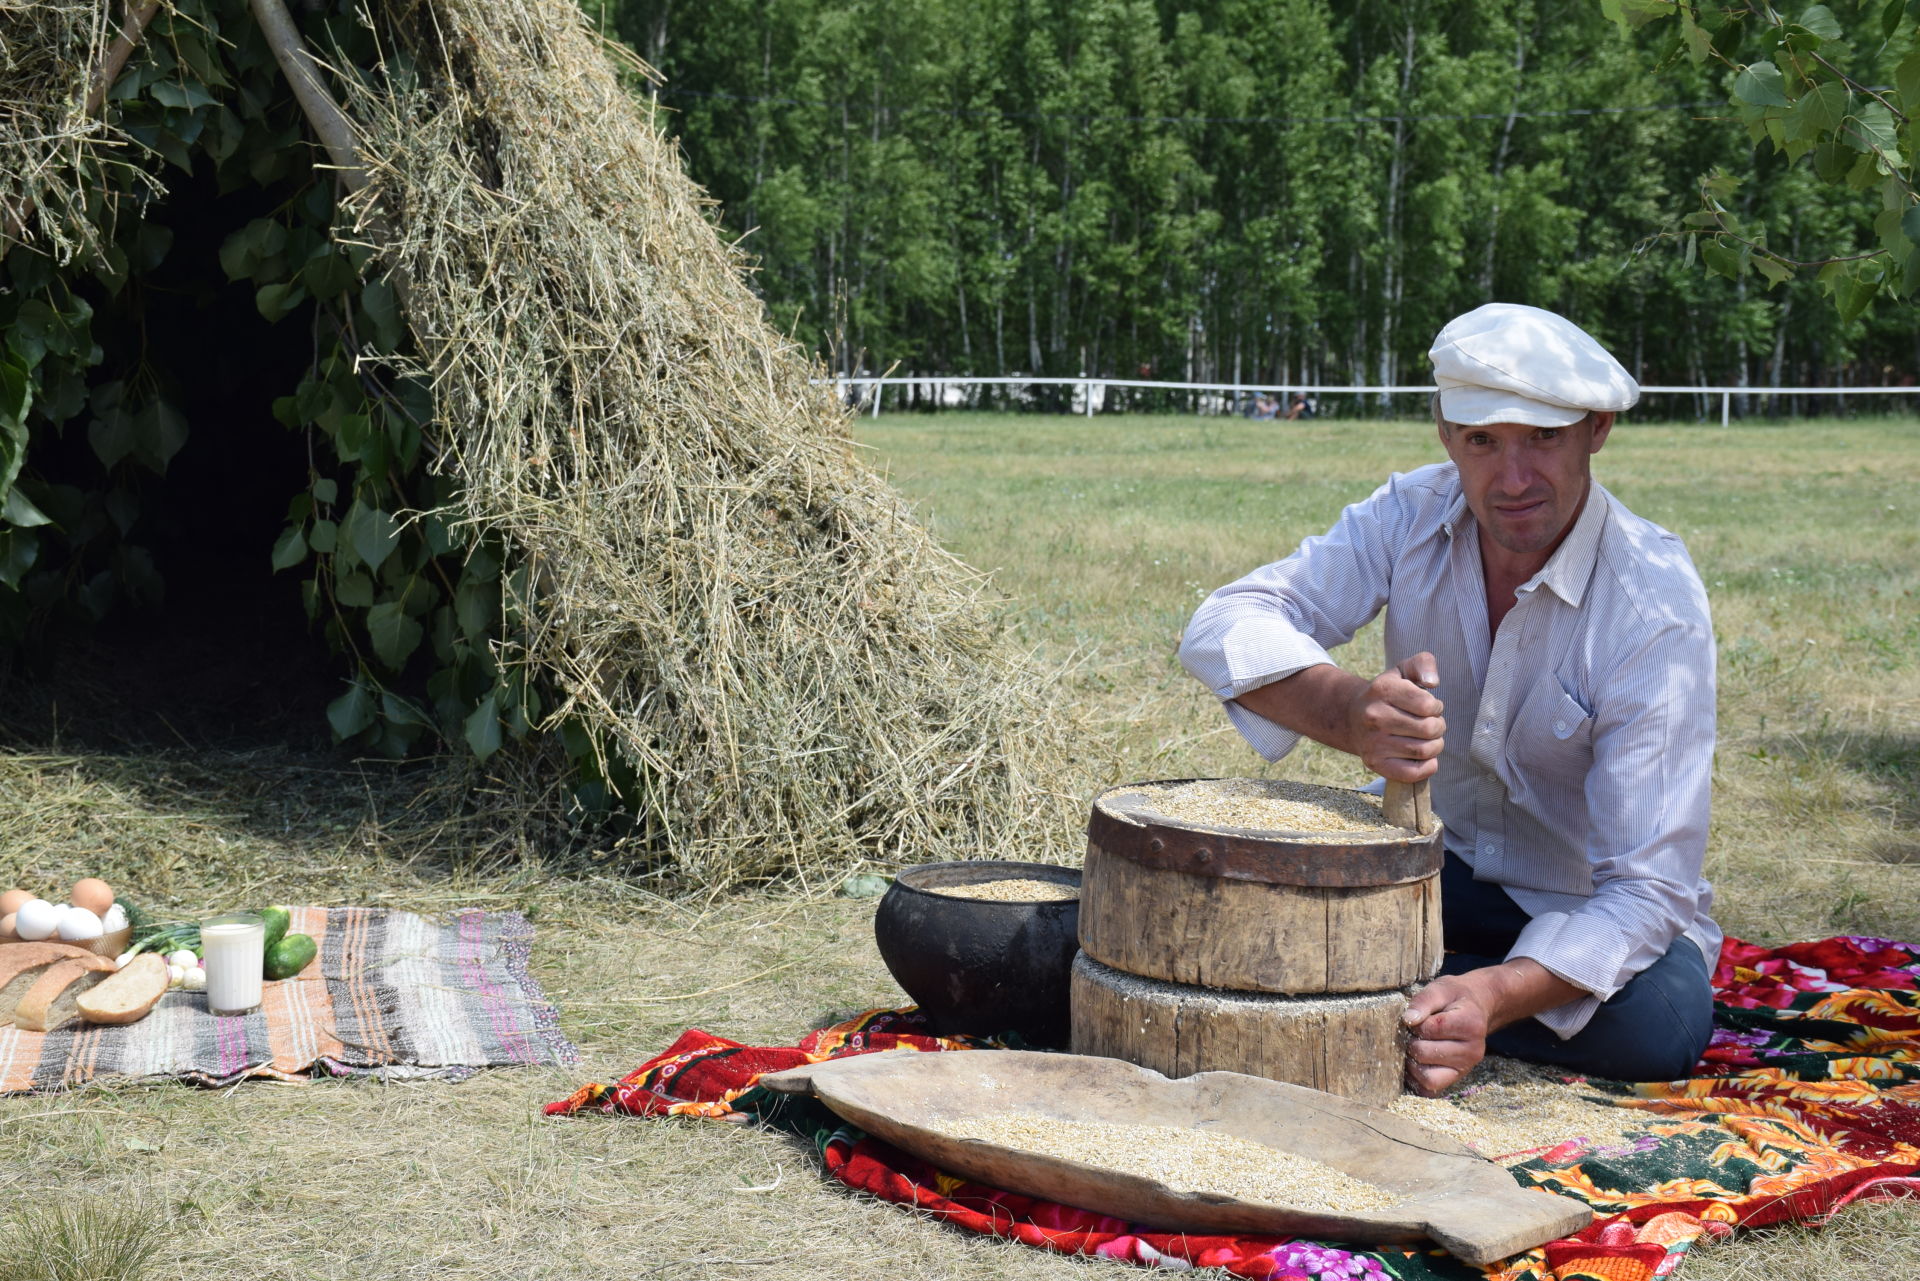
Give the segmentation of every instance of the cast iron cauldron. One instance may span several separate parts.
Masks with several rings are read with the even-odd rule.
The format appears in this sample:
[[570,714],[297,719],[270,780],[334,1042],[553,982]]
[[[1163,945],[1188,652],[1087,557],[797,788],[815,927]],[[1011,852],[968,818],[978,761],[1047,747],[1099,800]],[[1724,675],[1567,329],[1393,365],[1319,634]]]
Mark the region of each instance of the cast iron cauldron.
[[[1079,871],[1054,865],[1005,861],[962,861],[921,865],[903,870],[881,900],[875,916],[876,945],[892,976],[930,1019],[932,1033],[992,1035],[1011,1030],[1035,1046],[1064,1048],[1070,1037],[1069,995],[1072,965],[1077,949]],[[1077,897],[1049,902],[1005,902],[934,893],[933,887],[954,887],[1006,879],[1046,880],[1073,887]]]

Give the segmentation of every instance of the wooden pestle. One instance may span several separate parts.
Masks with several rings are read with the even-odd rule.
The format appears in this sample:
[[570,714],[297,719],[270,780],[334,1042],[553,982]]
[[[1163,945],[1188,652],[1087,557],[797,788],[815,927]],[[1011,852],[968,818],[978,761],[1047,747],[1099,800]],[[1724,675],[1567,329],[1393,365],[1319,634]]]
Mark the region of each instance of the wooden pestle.
[[1424,835],[1434,831],[1434,820],[1431,812],[1429,780],[1424,779],[1414,784],[1387,779],[1383,799],[1383,813],[1388,822]]
[[1435,826],[1431,810],[1429,780],[1423,779],[1416,783],[1407,783],[1389,779],[1385,783],[1383,799],[1383,814],[1388,822],[1424,835],[1430,834]]

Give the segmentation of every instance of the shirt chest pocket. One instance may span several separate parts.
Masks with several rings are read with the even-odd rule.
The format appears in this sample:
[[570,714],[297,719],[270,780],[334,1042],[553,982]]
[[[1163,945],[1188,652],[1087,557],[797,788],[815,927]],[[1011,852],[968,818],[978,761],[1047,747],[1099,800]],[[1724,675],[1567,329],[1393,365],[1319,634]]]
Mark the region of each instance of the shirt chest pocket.
[[1535,771],[1571,782],[1583,781],[1593,761],[1592,739],[1593,719],[1588,709],[1562,688],[1557,678],[1549,674],[1532,689],[1517,715],[1506,745],[1509,761],[1522,776]]

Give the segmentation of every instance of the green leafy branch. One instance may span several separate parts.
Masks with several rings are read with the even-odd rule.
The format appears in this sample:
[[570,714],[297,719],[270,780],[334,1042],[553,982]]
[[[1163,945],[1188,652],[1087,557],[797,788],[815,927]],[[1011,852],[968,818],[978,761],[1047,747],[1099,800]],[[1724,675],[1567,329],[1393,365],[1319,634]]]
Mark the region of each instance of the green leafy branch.
[[[1730,208],[1737,180],[1717,173],[1700,182],[1700,208],[1682,219],[1682,229],[1649,239],[1682,241],[1688,266],[1698,256],[1709,270],[1736,280],[1752,269],[1774,287],[1811,270],[1845,321],[1858,317],[1877,295],[1909,299],[1920,289],[1920,194],[1916,192],[1912,112],[1920,98],[1920,0],[1887,0],[1877,19],[1879,47],[1863,56],[1869,67],[1891,60],[1892,87],[1875,87],[1847,67],[1855,50],[1841,21],[1827,5],[1813,4],[1791,19],[1767,3],[1704,10],[1680,0],[1602,0],[1602,9],[1626,30],[1672,21],[1677,27],[1669,55],[1719,63],[1733,72],[1729,95],[1755,144],[1766,141],[1791,164],[1805,159],[1820,182],[1878,196],[1880,207],[1871,224],[1872,248],[1797,259],[1769,246],[1764,228],[1749,228]],[[1750,46],[1756,55],[1743,62],[1737,54]]]

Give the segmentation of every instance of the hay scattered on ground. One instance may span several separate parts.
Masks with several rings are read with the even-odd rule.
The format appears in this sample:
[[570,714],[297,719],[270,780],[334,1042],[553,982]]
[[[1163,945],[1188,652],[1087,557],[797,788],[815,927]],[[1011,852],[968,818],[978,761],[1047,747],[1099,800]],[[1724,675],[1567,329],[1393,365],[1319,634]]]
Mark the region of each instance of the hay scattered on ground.
[[808,385],[819,364],[773,330],[673,148],[621,82],[600,41],[564,0],[443,0],[393,32],[420,70],[415,87],[358,82],[350,107],[366,131],[376,205],[401,238],[379,261],[408,283],[412,329],[434,376],[445,466],[461,481],[458,517],[501,532],[527,576],[515,658],[551,678],[574,715],[639,773],[636,802],[672,875],[706,887],[797,873],[806,880],[850,861],[1070,855],[1080,820],[1068,732],[1040,673],[1007,645],[982,578],[937,547],[899,498],[856,457],[831,390]]

